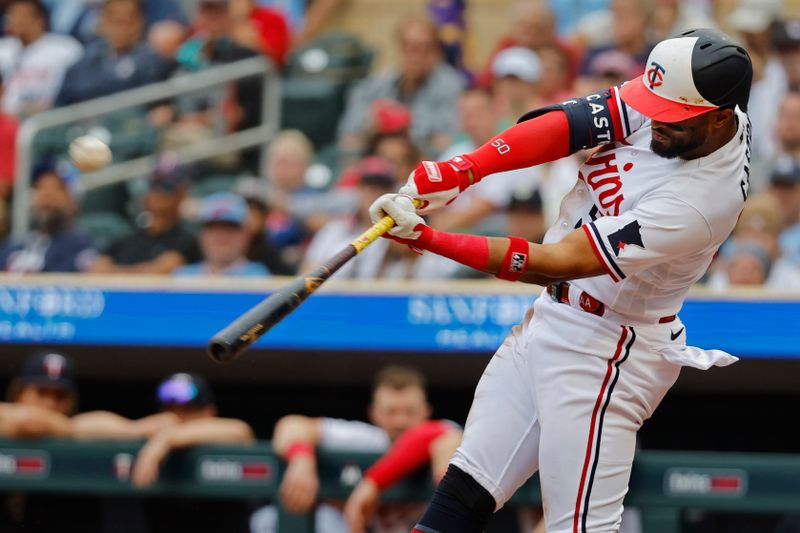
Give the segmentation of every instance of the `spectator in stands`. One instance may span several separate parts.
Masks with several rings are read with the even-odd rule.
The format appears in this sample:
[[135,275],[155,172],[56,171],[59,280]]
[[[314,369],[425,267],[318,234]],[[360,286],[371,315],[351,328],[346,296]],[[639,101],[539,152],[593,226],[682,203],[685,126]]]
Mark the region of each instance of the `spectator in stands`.
[[[0,239],[6,235],[8,228],[8,209],[16,173],[16,135],[18,127],[18,121],[15,116],[8,114],[0,106]],[[0,71],[0,101],[2,101],[4,89],[2,74]]]
[[[513,190],[522,187],[529,189],[535,186],[541,170],[533,168],[500,173],[492,177],[491,182],[481,182],[467,190],[463,194],[456,202],[434,215],[431,223],[448,230],[467,230],[483,223],[494,213],[506,207],[511,199]],[[467,153],[488,142],[497,134],[513,123],[498,111],[498,106],[489,90],[481,88],[467,90],[459,99],[459,118],[463,132],[456,142],[438,157],[439,160],[446,160]],[[512,65],[505,65],[504,58],[518,50],[522,55],[518,59],[525,59],[528,55],[535,56],[534,52],[521,48],[511,48],[503,51],[495,58],[501,67],[511,69]],[[523,62],[518,65],[524,68],[528,63]],[[498,70],[498,72],[512,72],[512,70]],[[495,226],[494,231],[501,230]]]
[[791,91],[800,91],[800,20],[793,19],[782,21],[775,26],[773,36],[773,45],[777,51],[786,76],[787,89]]
[[202,225],[199,236],[199,243],[202,255],[202,261],[181,267],[174,271],[173,275],[183,277],[214,276],[253,277],[266,276],[271,274],[263,264],[249,261],[246,256],[250,240],[250,235],[246,227],[248,212],[247,203],[239,196],[233,193],[219,192],[204,198],[201,203],[199,221]]
[[800,222],[800,160],[785,156],[777,160],[770,177],[770,184],[768,191],[778,202],[780,212],[782,216],[782,231],[792,231]]
[[9,238],[0,247],[0,268],[6,271],[20,273],[43,272],[79,272],[86,271],[98,257],[89,236],[73,229],[73,221],[77,213],[77,206],[66,180],[56,171],[50,168],[39,170],[35,176],[31,211],[32,230],[21,239]]
[[492,91],[505,123],[512,124],[525,113],[537,107],[539,94],[539,82],[542,70],[538,55],[530,49],[523,47],[511,47],[501,51],[496,55],[492,64]]
[[[555,47],[562,51],[562,56],[568,59],[568,85],[570,85],[576,74],[579,58],[579,54],[577,50],[561,39],[556,31],[556,18],[547,0],[521,0],[513,4],[509,10],[510,30],[500,41],[491,53],[484,69],[478,77],[478,83],[483,86],[490,86],[493,75],[492,68],[497,54],[508,48],[523,47],[537,53],[546,48]],[[581,6],[582,12],[585,6]]]
[[[775,159],[788,157],[796,161],[800,161],[800,92],[796,91],[788,91],[783,97],[778,107],[778,113],[775,125],[776,151],[774,155]],[[764,184],[757,184],[763,187]]]
[[598,54],[591,60],[587,67],[587,71],[576,80],[575,94],[589,94],[607,89],[610,87],[620,85],[636,76],[639,68],[634,59],[628,55],[617,50],[609,50]]
[[83,49],[80,43],[70,37],[47,32],[47,16],[46,9],[39,0],[13,0],[8,7],[6,28],[8,36],[0,39],[0,73],[5,81],[2,107],[5,113],[21,116],[27,116],[49,109],[53,104],[67,70],[80,59]]
[[257,5],[256,0],[230,0],[230,10],[233,21],[233,38],[239,45],[258,51],[272,60],[279,69],[285,65],[286,58],[291,42],[290,30],[286,18],[283,13],[274,8]]
[[398,188],[406,182],[409,175],[422,160],[422,153],[405,130],[397,132],[381,133],[376,134],[369,140],[365,156],[376,156],[390,162],[395,171],[395,178]]
[[591,49],[587,51],[580,73],[586,73],[589,64],[595,56],[608,50],[615,50],[625,53],[635,60],[638,66],[637,73],[643,73],[648,55],[654,44],[648,37],[647,31],[650,18],[650,13],[647,0],[611,0],[610,10],[612,17],[612,44]]
[[248,260],[263,264],[269,272],[275,275],[288,275],[294,272],[283,260],[279,251],[272,246],[266,232],[266,223],[270,210],[266,202],[264,191],[267,187],[263,180],[248,177],[238,180],[234,191],[245,200],[248,210],[248,214],[245,224],[250,239],[246,256]]
[[445,148],[451,141],[457,130],[455,115],[456,99],[462,89],[463,81],[459,73],[443,61],[441,45],[438,39],[435,26],[425,18],[416,17],[403,20],[397,28],[396,41],[400,58],[399,66],[385,73],[373,75],[358,84],[349,95],[345,111],[339,125],[339,144],[343,149],[357,151],[365,147],[372,103],[380,99],[396,100],[409,108],[412,113],[410,135],[417,145],[434,154]]
[[[263,171],[266,182],[266,201],[269,207],[266,223],[267,236],[272,246],[284,253],[291,255],[293,250],[299,252],[308,234],[313,234],[329,220],[322,201],[322,192],[307,185],[306,176],[314,155],[314,149],[310,140],[299,130],[286,130],[279,133],[269,145]],[[299,258],[286,258],[290,264],[299,262]]]
[[292,30],[292,40],[295,46],[307,43],[318,35],[325,24],[343,2],[342,0],[258,0],[259,5],[272,7],[282,12],[287,18]]
[[163,60],[175,67],[177,66],[177,53],[187,36],[187,29],[182,25],[174,21],[162,21],[153,25],[148,33],[147,42],[150,49],[154,52]]
[[104,4],[99,29],[100,38],[89,44],[82,58],[67,71],[63,84],[56,100],[56,105],[67,105],[123,91],[166,79],[173,65],[156,54],[143,39],[144,20],[139,0],[107,0]]
[[[773,26],[780,9],[781,0],[738,0],[727,18],[727,25],[738,34],[751,57],[753,65],[753,79],[748,106],[748,115],[752,124],[752,161],[755,172],[751,172],[752,177],[769,176],[765,168],[770,164],[776,150],[775,125],[778,115],[778,107],[775,103],[782,99],[786,91],[786,74],[772,42]],[[760,191],[766,184],[762,182],[754,182],[751,178],[751,186]]]
[[[315,234],[308,247],[300,270],[304,272],[317,267],[357,237],[371,225],[368,210],[372,202],[382,194],[396,190],[394,170],[387,161],[374,157],[370,157],[361,161],[352,171],[356,180],[357,209],[351,214],[334,218]],[[365,279],[385,278],[390,279],[441,279],[451,277],[460,270],[457,264],[433,254],[420,255],[413,252],[406,246],[395,243],[386,238],[372,243],[369,248],[350,261],[335,274],[336,278]]]
[[91,267],[93,273],[119,273],[168,274],[180,266],[195,262],[200,258],[196,239],[181,223],[179,207],[185,197],[190,179],[190,170],[185,166],[179,164],[171,154],[161,155],[159,162],[150,179],[148,192],[144,195],[144,203],[147,225],[136,233],[113,243]]
[[[368,409],[369,423],[322,417],[315,418],[298,415],[287,415],[277,422],[273,437],[273,448],[289,463],[280,487],[280,497],[285,508],[291,513],[307,513],[317,504],[319,485],[315,449],[384,452],[407,431],[427,421],[431,415],[431,408],[426,398],[424,377],[414,369],[395,366],[389,366],[380,371],[374,380],[371,404]],[[441,475],[460,440],[460,431],[453,425],[444,425],[442,433],[427,444],[427,449],[414,451],[428,456],[434,475]],[[379,512],[375,532],[410,530],[419,515],[419,506],[413,505],[405,509],[395,506],[395,513],[391,512],[390,506]],[[336,533],[349,531],[337,507],[326,502],[316,508],[317,531]],[[251,521],[253,533],[266,533],[275,531],[275,513],[273,508],[266,508],[256,513]]]
[[697,28],[716,28],[717,26],[714,20],[704,12],[702,8],[697,6],[695,2],[684,0],[654,0],[650,7],[652,14],[649,26],[649,38],[655,43],[687,30]]
[[[236,43],[233,36],[234,24],[228,0],[200,0],[193,22],[194,35],[187,40],[177,51],[177,60],[183,69],[190,72],[199,71],[214,65],[226,64],[254,56],[257,52]],[[225,89],[221,95],[217,90],[212,96],[208,94],[182,98],[180,104],[181,114],[185,120],[187,115],[195,115],[188,118],[195,124],[207,124],[211,122],[207,114],[213,107],[211,102],[215,99],[221,100],[224,114],[224,132],[229,132],[254,125],[260,121],[260,111],[261,101],[260,82],[246,81],[237,84],[236,89]]]
[[571,59],[564,49],[555,45],[549,45],[538,48],[537,53],[541,66],[541,73],[538,83],[538,100],[533,103],[537,107],[559,103],[567,99],[573,98],[576,94],[573,88],[575,77],[572,71]]
[[790,158],[781,158],[776,164],[770,179],[769,194],[776,199],[778,207],[775,211],[779,214],[781,221],[781,228],[778,237],[778,243],[781,257],[776,263],[769,281],[769,286],[782,287],[800,287],[800,164],[797,160]]
[[712,284],[712,288],[727,288],[731,286],[763,286],[768,278],[772,264],[768,250],[754,242],[734,242],[726,249],[726,268],[724,272],[724,282],[717,284]]
[[[50,26],[54,32],[72,36],[84,43],[90,43],[97,35],[97,31],[104,2],[95,0],[44,0],[45,5],[50,9]],[[182,8],[180,0],[140,0],[141,8],[144,15],[144,24],[145,32],[149,32],[152,27],[160,22],[169,21],[174,22],[186,28],[189,23]]]
[[465,75],[469,76],[464,63],[464,51],[467,37],[466,10],[466,0],[428,0],[428,14],[438,29],[439,39],[442,43],[445,61]]

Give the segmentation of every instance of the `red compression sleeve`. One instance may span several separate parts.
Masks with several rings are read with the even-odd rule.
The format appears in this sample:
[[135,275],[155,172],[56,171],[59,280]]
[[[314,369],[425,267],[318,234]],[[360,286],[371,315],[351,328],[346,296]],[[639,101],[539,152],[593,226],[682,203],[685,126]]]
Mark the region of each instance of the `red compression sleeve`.
[[556,110],[512,126],[473,152],[462,156],[471,162],[478,180],[484,176],[499,172],[528,167],[556,160],[569,155],[569,146],[570,126],[565,112]]
[[480,271],[485,271],[489,262],[489,249],[487,237],[476,235],[448,233],[432,229],[428,226],[417,226],[423,232],[417,241],[406,241],[411,245],[443,256]]
[[439,420],[425,422],[406,431],[398,438],[388,452],[365,472],[365,476],[372,480],[381,491],[385,489],[430,461],[431,456],[430,447],[433,441],[448,431],[450,427],[447,422]]

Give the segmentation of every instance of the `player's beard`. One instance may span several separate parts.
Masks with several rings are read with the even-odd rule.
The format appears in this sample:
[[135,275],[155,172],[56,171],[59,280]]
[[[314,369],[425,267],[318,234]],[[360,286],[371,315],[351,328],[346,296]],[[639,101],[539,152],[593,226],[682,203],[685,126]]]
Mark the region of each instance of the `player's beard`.
[[672,137],[669,144],[667,144],[651,139],[650,148],[652,152],[659,156],[669,159],[673,159],[680,156],[685,153],[695,149],[702,145],[704,140],[700,138],[692,138],[681,141],[677,141]]

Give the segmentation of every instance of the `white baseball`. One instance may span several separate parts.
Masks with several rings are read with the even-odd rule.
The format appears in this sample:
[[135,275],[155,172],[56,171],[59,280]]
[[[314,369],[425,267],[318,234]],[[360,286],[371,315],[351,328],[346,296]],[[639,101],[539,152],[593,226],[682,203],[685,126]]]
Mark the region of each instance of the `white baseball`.
[[69,144],[69,156],[75,166],[82,172],[91,172],[102,168],[109,164],[112,160],[112,153],[108,145],[96,137],[87,135],[76,138]]

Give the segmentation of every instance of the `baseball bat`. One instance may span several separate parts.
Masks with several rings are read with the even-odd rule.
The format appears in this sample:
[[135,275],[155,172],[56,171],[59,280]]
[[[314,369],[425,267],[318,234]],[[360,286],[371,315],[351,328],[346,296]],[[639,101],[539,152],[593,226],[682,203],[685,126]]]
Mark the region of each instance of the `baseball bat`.
[[321,266],[302,276],[297,278],[259,303],[212,337],[208,346],[208,353],[212,360],[222,363],[235,360],[253,343],[298,307],[328,279],[350,260],[394,226],[394,220],[386,215]]

